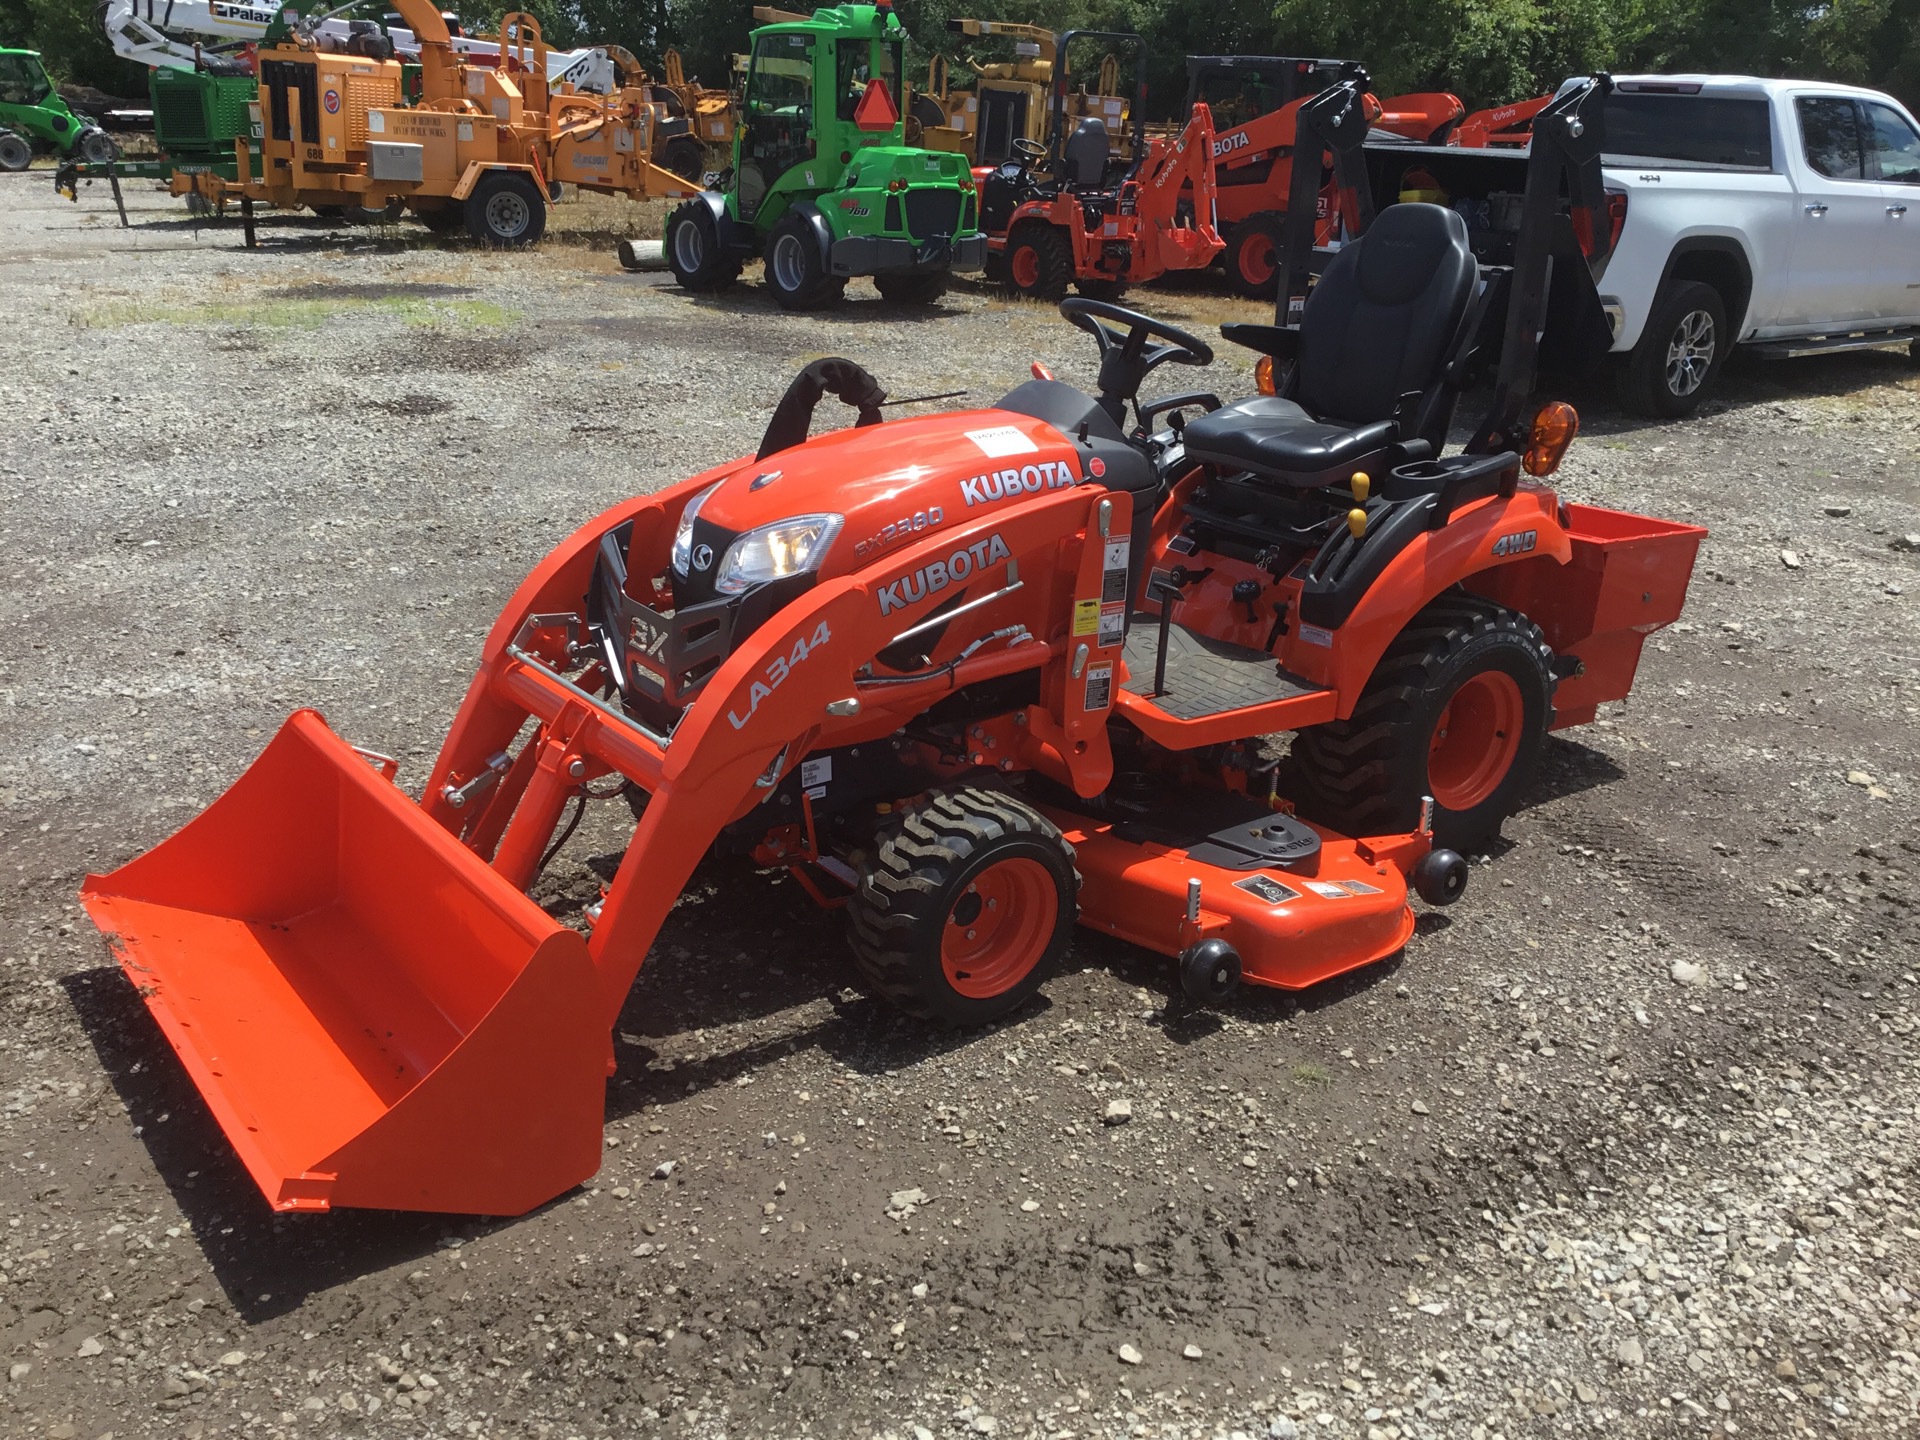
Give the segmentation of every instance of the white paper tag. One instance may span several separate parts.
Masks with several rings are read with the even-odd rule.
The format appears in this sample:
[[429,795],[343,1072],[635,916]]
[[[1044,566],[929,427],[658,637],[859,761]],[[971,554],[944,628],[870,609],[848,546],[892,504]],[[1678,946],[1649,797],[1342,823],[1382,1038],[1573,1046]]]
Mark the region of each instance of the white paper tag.
[[1001,458],[1020,454],[1037,453],[1038,445],[1017,427],[1005,426],[965,432],[966,436],[989,458]]
[[824,786],[830,783],[832,778],[832,756],[823,756],[804,761],[800,768],[800,779],[802,787],[810,789],[817,786]]

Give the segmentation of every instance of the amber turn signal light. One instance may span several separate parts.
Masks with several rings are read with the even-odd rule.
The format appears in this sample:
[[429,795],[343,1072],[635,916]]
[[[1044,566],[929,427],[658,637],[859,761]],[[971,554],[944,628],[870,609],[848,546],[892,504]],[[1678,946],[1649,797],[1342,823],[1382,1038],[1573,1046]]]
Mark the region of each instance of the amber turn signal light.
[[1033,379],[1051,381],[1055,379],[1054,373],[1044,364],[1037,359],[1030,362],[1030,373]]
[[1274,376],[1275,363],[1272,356],[1262,356],[1257,361],[1254,370],[1254,376],[1257,389],[1260,394],[1269,396],[1277,394]]
[[1534,418],[1523,462],[1524,468],[1529,475],[1544,478],[1556,471],[1579,430],[1579,417],[1573,406],[1563,401],[1553,401],[1543,406]]

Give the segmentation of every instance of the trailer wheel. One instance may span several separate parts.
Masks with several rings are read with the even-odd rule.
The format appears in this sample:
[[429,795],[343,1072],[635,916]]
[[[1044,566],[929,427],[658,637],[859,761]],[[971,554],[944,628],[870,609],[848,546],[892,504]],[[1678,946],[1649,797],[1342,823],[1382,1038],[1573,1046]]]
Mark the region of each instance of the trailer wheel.
[[740,262],[722,245],[711,210],[703,200],[690,200],[677,207],[669,217],[664,234],[664,249],[668,263],[681,287],[694,292],[712,292],[731,284],[740,274]]
[[1693,412],[1709,392],[1732,346],[1724,303],[1718,290],[1704,282],[1690,281],[1670,285],[1656,301],[1642,335],[1617,374],[1621,402],[1634,413],[1661,418],[1680,418]]
[[663,156],[664,168],[690,182],[698,183],[704,174],[706,163],[705,150],[699,140],[690,135],[680,135],[670,139],[665,146]]
[[894,275],[878,275],[874,277],[874,283],[882,298],[891,303],[911,305],[933,304],[946,292],[950,272],[943,270]]
[[1245,219],[1232,229],[1226,238],[1224,259],[1230,285],[1236,294],[1249,298],[1273,298],[1276,292],[1282,248],[1283,217],[1276,212],[1261,212]]
[[517,247],[534,244],[542,237],[546,222],[546,199],[531,178],[521,172],[495,172],[481,177],[466,201],[463,213],[467,230],[473,238],[494,246]]
[[1007,280],[1018,292],[1028,297],[1053,302],[1063,299],[1073,275],[1073,264],[1068,242],[1058,228],[1043,221],[1027,221],[1016,227],[1009,237],[1005,257]]
[[1428,604],[1387,648],[1349,718],[1301,730],[1294,743],[1307,802],[1317,818],[1352,835],[1377,835],[1409,831],[1417,824],[1423,797],[1434,797],[1434,844],[1469,854],[1483,849],[1497,834],[1531,781],[1550,721],[1552,688],[1551,653],[1539,628],[1524,616],[1480,598],[1455,591]]
[[800,214],[790,212],[773,225],[764,254],[764,280],[784,310],[812,310],[838,298],[844,291],[845,280],[831,275],[814,230]]
[[119,158],[120,150],[113,138],[97,126],[84,131],[76,142],[74,149],[82,160],[93,165],[105,165]]
[[947,1027],[984,1025],[1013,1011],[1035,993],[1067,946],[1077,912],[1078,882],[1071,849],[1053,825],[1025,804],[999,792],[964,788],[940,792],[884,830],[848,909],[854,960],[874,991],[909,1013]]
[[0,171],[16,172],[28,169],[33,157],[33,150],[30,142],[16,131],[0,132]]

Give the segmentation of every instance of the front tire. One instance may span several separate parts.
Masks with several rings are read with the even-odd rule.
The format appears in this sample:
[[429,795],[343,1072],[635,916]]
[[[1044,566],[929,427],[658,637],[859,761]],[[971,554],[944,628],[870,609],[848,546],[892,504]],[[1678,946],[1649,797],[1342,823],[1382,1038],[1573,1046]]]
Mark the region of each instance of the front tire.
[[119,158],[120,152],[119,147],[105,131],[96,127],[83,132],[76,143],[75,150],[81,159],[91,165],[105,165]]
[[927,305],[936,302],[946,291],[950,273],[946,269],[897,275],[876,275],[873,281],[881,297],[890,303],[912,305]]
[[1009,238],[1005,254],[1007,280],[1017,292],[1029,298],[1056,303],[1065,296],[1069,282],[1073,279],[1073,264],[1068,241],[1058,228],[1043,221],[1027,221],[1015,227]]
[[907,1012],[945,1027],[982,1026],[1010,1013],[1033,996],[1067,947],[1077,912],[1078,880],[1071,849],[1053,825],[1025,804],[999,792],[964,788],[934,793],[926,804],[904,815],[879,837],[877,848],[848,907],[853,958],[873,991]]
[[681,288],[698,293],[717,291],[731,284],[740,274],[740,264],[722,244],[712,211],[703,200],[691,200],[677,207],[668,220],[664,234],[664,249],[668,263]]
[[497,172],[481,177],[463,206],[466,229],[473,238],[496,247],[523,247],[537,243],[545,231],[547,202],[539,187],[525,174],[518,172]]
[[1307,728],[1294,741],[1306,798],[1316,818],[1353,836],[1408,832],[1418,824],[1423,797],[1434,797],[1434,845],[1470,854],[1486,849],[1528,788],[1546,738],[1554,683],[1550,651],[1539,628],[1525,617],[1479,597],[1457,592],[1439,597],[1420,612],[1384,653],[1349,719]]
[[1643,333],[1618,373],[1620,401],[1633,413],[1656,418],[1680,418],[1692,413],[1707,396],[1725,362],[1732,341],[1723,300],[1714,286],[1691,280],[1672,285],[1657,299]]
[[0,171],[17,172],[25,170],[30,166],[33,156],[32,144],[23,136],[11,131],[0,133]]
[[829,274],[827,259],[812,228],[802,215],[791,212],[776,222],[768,238],[764,255],[764,281],[784,310],[800,311],[816,309],[842,294],[846,282]]
[[1224,257],[1228,280],[1235,293],[1246,298],[1271,299],[1276,295],[1282,249],[1283,217],[1276,212],[1262,212],[1248,217],[1230,230],[1226,238]]

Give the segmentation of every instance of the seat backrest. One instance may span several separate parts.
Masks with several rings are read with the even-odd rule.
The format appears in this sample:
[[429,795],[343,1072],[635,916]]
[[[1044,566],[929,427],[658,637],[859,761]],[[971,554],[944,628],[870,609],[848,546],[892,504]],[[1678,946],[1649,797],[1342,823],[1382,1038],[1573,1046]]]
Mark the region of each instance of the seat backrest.
[[1064,181],[1070,187],[1097,186],[1103,182],[1111,150],[1107,128],[1099,117],[1088,117],[1080,120],[1066,142],[1063,155]]
[[1302,318],[1294,398],[1318,418],[1364,424],[1390,420],[1407,392],[1431,392],[1439,385],[1475,290],[1478,272],[1463,218],[1452,210],[1434,204],[1406,202],[1384,208],[1364,236],[1339,251],[1311,293]]

